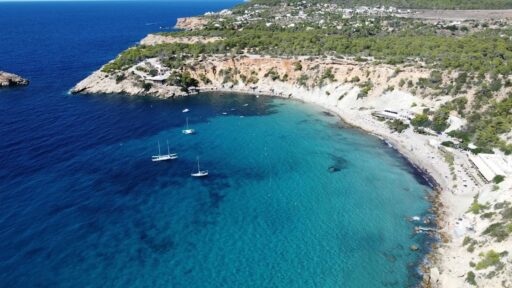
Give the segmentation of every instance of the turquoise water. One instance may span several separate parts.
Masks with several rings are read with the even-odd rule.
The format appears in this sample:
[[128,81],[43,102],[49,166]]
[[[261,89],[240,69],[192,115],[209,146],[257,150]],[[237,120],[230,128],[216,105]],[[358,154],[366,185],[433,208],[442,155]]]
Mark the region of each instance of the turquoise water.
[[[379,139],[343,126],[339,120],[317,107],[293,101],[235,94],[207,94],[169,101],[119,96],[70,96],[65,93],[73,84],[143,36],[178,17],[231,6],[233,2],[220,3],[152,2],[0,3],[0,11],[7,11],[0,19],[0,26],[10,28],[0,35],[0,46],[0,63],[7,69],[32,79],[30,87],[0,91],[0,287],[407,287],[417,284],[417,268],[426,250],[411,253],[409,245],[423,245],[428,239],[413,233],[414,225],[406,217],[425,214],[430,205],[424,198],[431,189],[409,163]],[[167,139],[180,158],[168,163],[153,163],[149,159]],[[211,171],[207,179],[195,179],[189,176],[195,167],[196,156],[200,156],[202,167]],[[187,136],[181,134],[186,116],[190,117],[190,125],[199,133]],[[26,45],[26,35],[33,35],[40,45]],[[181,112],[185,107],[192,110],[186,115]]]
[[[2,268],[12,272],[3,279],[21,286],[40,284],[55,286],[133,287],[404,287],[416,283],[414,270],[421,254],[409,251],[409,246],[426,240],[413,236],[413,226],[406,217],[424,213],[429,205],[424,199],[427,187],[419,183],[409,165],[381,141],[358,131],[341,127],[338,119],[325,114],[318,108],[295,102],[254,96],[213,94],[177,101],[135,100],[112,97],[97,101],[127,101],[116,105],[136,105],[143,109],[160,111],[160,116],[175,119],[177,124],[153,134],[80,151],[77,155],[14,184],[21,190],[31,190],[31,199],[25,200],[29,206],[37,204],[41,214],[31,211],[25,212],[38,217],[27,222],[29,234],[19,230],[21,244],[8,239],[8,248],[22,247],[14,257],[24,259],[22,271],[31,271],[32,278],[24,278],[11,266]],[[170,163],[151,163],[150,156],[156,152],[157,141],[169,141],[180,158]],[[194,168],[197,154],[201,157],[203,167],[211,171],[208,179],[193,179],[189,174]],[[191,125],[198,133],[192,136],[182,135],[184,114],[179,111],[185,107],[190,108]],[[172,106],[165,112],[162,105]]]

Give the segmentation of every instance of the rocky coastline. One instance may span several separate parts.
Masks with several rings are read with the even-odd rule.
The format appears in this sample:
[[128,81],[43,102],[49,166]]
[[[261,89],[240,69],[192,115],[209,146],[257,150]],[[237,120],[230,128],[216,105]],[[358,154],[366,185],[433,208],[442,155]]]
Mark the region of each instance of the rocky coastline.
[[[208,55],[198,63],[188,63],[178,71],[200,80],[195,87],[184,87],[169,85],[165,80],[170,74],[159,64],[158,59],[148,59],[126,70],[113,73],[98,70],[72,88],[70,92],[76,94],[126,94],[136,96],[142,95],[162,98],[187,97],[197,93],[211,91],[247,93],[294,99],[320,106],[338,116],[347,123],[384,139],[420,170],[429,175],[436,188],[431,198],[439,232],[437,241],[422,268],[424,272],[423,287],[468,287],[466,276],[470,263],[479,262],[478,252],[484,253],[490,249],[502,250],[511,244],[512,240],[495,243],[482,233],[489,223],[476,214],[467,213],[477,195],[485,195],[485,199],[494,204],[512,197],[512,181],[508,179],[497,188],[491,184],[478,181],[479,175],[469,160],[466,152],[441,146],[442,137],[437,135],[421,134],[409,129],[399,133],[390,129],[386,123],[375,118],[373,113],[388,110],[420,113],[426,108],[435,109],[452,98],[448,97],[433,99],[412,93],[399,84],[406,81],[415,82],[430,75],[431,70],[417,66],[398,67],[390,65],[355,61],[351,59],[319,58],[305,56],[282,58],[253,55],[228,56],[224,55]],[[511,273],[508,266],[501,277],[492,278],[478,277],[482,287],[494,287]],[[478,253],[470,253],[464,243],[468,237],[483,244],[473,248]],[[152,69],[167,77],[154,78],[141,72]]]

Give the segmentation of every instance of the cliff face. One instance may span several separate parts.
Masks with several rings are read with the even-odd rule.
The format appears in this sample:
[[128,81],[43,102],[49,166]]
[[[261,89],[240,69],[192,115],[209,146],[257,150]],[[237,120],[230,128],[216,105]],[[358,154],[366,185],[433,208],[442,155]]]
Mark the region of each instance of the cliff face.
[[176,23],[175,28],[179,29],[188,30],[195,30],[200,29],[209,22],[208,21],[208,20],[202,17],[188,17],[184,18],[178,18]]
[[[276,58],[260,56],[244,56],[228,57],[219,55],[188,63],[180,69],[180,73],[186,72],[199,81],[198,89],[203,91],[220,90],[231,90],[288,97],[296,93],[314,93],[335,94],[336,87],[351,87],[360,94],[360,98],[375,98],[383,93],[403,89],[400,85],[407,81],[415,81],[422,77],[428,77],[430,70],[411,67],[405,68],[398,72],[395,67],[387,65],[376,65],[347,60],[325,59],[311,59],[306,57],[288,58]],[[178,87],[170,86],[160,81],[153,81],[149,75],[144,79],[137,70],[132,68],[112,75],[98,71],[76,85],[70,92],[75,93],[123,93],[133,95],[151,95],[162,98],[169,98],[188,95]],[[144,81],[152,87],[146,86],[146,90],[142,89]],[[158,62],[158,59],[150,59],[153,64]],[[343,98],[341,94],[335,96]]]
[[149,46],[162,44],[169,43],[181,43],[185,44],[204,43],[208,43],[223,40],[219,37],[207,37],[199,36],[179,37],[175,37],[164,35],[153,34],[149,34],[139,42],[141,45],[145,45]]
[[[413,84],[422,79],[430,78],[431,69],[408,66],[396,66],[334,58],[322,58],[298,56],[293,58],[273,57],[245,54],[236,56],[216,55],[202,55],[196,59],[191,58],[180,64],[179,69],[170,70],[157,58],[147,59],[125,70],[107,74],[99,70],[76,85],[70,92],[75,93],[122,93],[132,95],[150,95],[162,98],[168,98],[188,95],[187,90],[171,86],[164,81],[173,73],[189,73],[191,77],[199,81],[197,89],[205,91],[218,90],[229,90],[289,97],[293,92],[308,93],[315,91],[323,91],[322,93],[332,94],[335,86],[350,86],[360,91],[359,98],[374,97],[393,91],[412,92],[416,94],[419,102],[428,102],[426,106],[430,108],[436,108],[438,104],[447,101],[450,97],[437,97],[436,102],[426,98],[425,91],[411,91]],[[207,43],[223,40],[218,37],[188,36],[175,37],[171,35],[150,34],[139,42],[144,45],[155,45],[165,43]],[[177,21],[183,25],[188,25],[196,20],[192,17]],[[157,71],[156,77],[149,75],[149,71]],[[447,75],[449,79],[456,75]]]
[[1,71],[0,72],[0,87],[8,87],[21,86],[25,86],[29,84],[29,81],[17,75]]

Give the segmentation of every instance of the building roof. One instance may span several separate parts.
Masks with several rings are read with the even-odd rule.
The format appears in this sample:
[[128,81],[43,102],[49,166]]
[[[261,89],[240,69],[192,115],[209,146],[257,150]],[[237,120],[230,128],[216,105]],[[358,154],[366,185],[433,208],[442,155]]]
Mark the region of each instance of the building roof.
[[164,75],[158,75],[153,77],[149,77],[145,78],[148,80],[155,81],[163,81],[167,79],[168,78]]
[[496,175],[491,169],[482,159],[479,155],[477,155],[469,154],[469,158],[470,160],[476,167],[482,176],[488,181],[492,181]]
[[477,168],[484,178],[488,181],[492,181],[496,175],[501,175],[505,176],[512,173],[512,163],[508,162],[503,156],[496,154],[480,154],[476,155],[470,154],[469,158]]

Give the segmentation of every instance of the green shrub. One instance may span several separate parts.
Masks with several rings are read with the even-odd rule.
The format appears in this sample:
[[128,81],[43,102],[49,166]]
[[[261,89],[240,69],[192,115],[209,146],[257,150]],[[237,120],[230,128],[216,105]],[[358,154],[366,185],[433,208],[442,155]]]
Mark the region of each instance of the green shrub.
[[359,84],[360,90],[360,91],[357,98],[362,98],[366,97],[373,87],[373,83],[369,80],[363,83]]
[[143,82],[141,86],[142,87],[144,91],[149,91],[152,87],[152,83],[147,82]]
[[501,175],[497,175],[493,178],[493,182],[496,184],[498,184],[504,181],[505,177],[506,176]]
[[188,71],[180,73],[175,71],[168,77],[167,82],[167,83],[171,85],[181,87],[182,92],[188,92],[189,87],[197,86],[199,85],[199,81],[197,79],[193,78],[191,74]]
[[506,208],[500,213],[503,219],[506,220],[512,220],[512,207],[508,207]]
[[475,278],[475,273],[471,271],[469,271],[466,276],[466,282],[467,282],[471,285],[476,286],[477,284]]
[[482,219],[488,219],[492,218],[495,214],[495,212],[487,212],[480,215],[481,220]]
[[116,83],[119,83],[126,79],[126,77],[124,73],[119,73],[121,74],[117,74],[116,77]]
[[497,222],[499,223],[494,223],[490,225],[483,231],[482,235],[488,235],[495,238],[497,240],[496,241],[500,242],[506,239],[512,232],[512,225],[504,223],[505,222]]
[[488,268],[488,267],[497,265],[500,261],[500,254],[494,251],[495,250],[490,250],[485,254],[481,253],[480,255],[483,259],[479,262],[476,264],[475,268],[476,270],[480,270]]
[[150,69],[148,72],[149,75],[153,77],[156,77],[154,76],[158,75],[158,70],[157,70],[153,68],[154,69]]
[[449,125],[447,121],[449,116],[449,114],[443,111],[437,111],[434,115],[432,122],[432,129],[437,132],[441,132],[445,130],[449,127]]
[[393,85],[389,85],[389,87],[388,85],[384,91],[385,92],[391,92],[395,90],[395,87]]
[[427,127],[430,125],[430,121],[428,115],[425,113],[421,113],[423,114],[418,114],[411,120],[411,124],[415,127]]
[[462,245],[465,246],[469,244],[473,241],[474,241],[471,237],[467,236],[466,235],[463,241]]
[[399,133],[401,133],[408,128],[409,128],[409,124],[407,124],[400,120],[396,119],[397,120],[387,121],[386,123],[390,129]]
[[267,71],[268,72],[264,74],[264,77],[270,77],[270,78],[272,81],[279,80],[280,76],[277,71],[273,68],[271,68],[271,69]]
[[456,145],[451,141],[444,141],[440,144],[443,146],[448,147],[453,147]]
[[294,71],[301,71],[303,67],[302,66],[301,62],[299,61],[293,63],[294,69]]
[[438,87],[442,82],[442,74],[440,71],[436,70],[435,70],[431,72],[430,77],[430,81],[431,85],[430,86],[431,88]]
[[307,87],[307,82],[309,79],[309,77],[305,74],[301,74],[297,79],[297,84],[301,85],[299,86]]
[[487,205],[478,203],[477,199],[475,198],[473,202],[468,210],[468,212],[470,212],[474,214],[478,214],[483,211],[488,209],[490,207]]
[[201,82],[205,84],[210,84],[213,82],[204,74],[200,74],[199,77]]
[[325,80],[327,80],[331,82],[335,82],[336,80],[334,75],[332,71],[332,68],[327,68],[323,73],[320,79],[319,84],[318,86],[322,86]]

